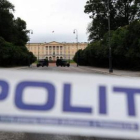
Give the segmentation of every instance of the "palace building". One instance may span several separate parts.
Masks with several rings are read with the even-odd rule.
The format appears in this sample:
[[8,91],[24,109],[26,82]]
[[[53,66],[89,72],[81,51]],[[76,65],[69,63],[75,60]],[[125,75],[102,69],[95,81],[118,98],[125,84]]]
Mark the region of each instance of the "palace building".
[[28,50],[34,54],[37,58],[38,59],[43,59],[47,58],[48,60],[52,60],[54,61],[58,59],[63,59],[72,60],[74,56],[77,51],[77,50],[82,49],[82,50],[86,48],[88,44],[89,43],[61,43],[53,41],[54,42],[46,43],[28,43],[26,46]]

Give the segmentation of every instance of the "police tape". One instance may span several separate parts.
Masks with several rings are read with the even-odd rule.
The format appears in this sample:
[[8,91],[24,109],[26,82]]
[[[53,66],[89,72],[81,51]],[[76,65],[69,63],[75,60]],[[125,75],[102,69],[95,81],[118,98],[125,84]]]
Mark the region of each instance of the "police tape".
[[61,73],[45,72],[14,71],[6,70],[0,70],[0,130],[9,131],[35,132],[40,133],[54,133],[74,135],[93,136],[105,137],[122,138],[140,138],[140,79],[132,78],[124,78],[107,76],[84,74]]

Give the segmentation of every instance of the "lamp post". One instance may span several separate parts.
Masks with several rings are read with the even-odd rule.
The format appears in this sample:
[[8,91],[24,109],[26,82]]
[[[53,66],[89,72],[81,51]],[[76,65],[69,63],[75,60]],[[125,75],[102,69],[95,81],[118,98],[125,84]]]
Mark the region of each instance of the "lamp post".
[[78,63],[78,58],[79,60],[78,56],[79,58],[78,53],[78,33],[77,29],[74,29],[73,33],[76,34],[77,46],[77,67],[79,66]]
[[[29,31],[29,53],[30,51],[30,34],[33,34],[33,30],[31,28]],[[30,55],[29,57],[29,68],[30,66]]]
[[109,72],[112,73],[113,72],[112,63],[112,52],[110,42],[110,34],[111,36],[110,31],[110,9],[109,0],[107,1],[108,9],[108,23],[109,37]]
[[[108,11],[108,32],[109,32],[108,38],[109,42],[108,42],[108,48],[109,48],[109,71],[111,73],[113,72],[113,68],[112,68],[112,49],[111,49],[111,45],[110,45],[110,37],[111,37],[111,33],[110,33],[110,0],[106,0],[106,3],[107,3],[107,11]],[[96,3],[95,4],[96,4]],[[102,15],[102,14],[101,14]],[[100,35],[99,36],[100,36]],[[100,38],[100,37],[99,38]]]

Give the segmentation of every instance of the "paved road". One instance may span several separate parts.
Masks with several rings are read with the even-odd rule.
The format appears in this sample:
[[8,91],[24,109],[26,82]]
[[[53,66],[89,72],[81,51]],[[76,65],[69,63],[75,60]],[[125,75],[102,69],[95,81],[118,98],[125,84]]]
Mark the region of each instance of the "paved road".
[[102,138],[86,137],[76,136],[60,135],[45,134],[41,134],[25,133],[9,132],[0,132],[0,140],[125,140],[123,139],[116,139]]
[[[114,140],[112,139],[108,139],[96,138],[90,137],[92,138],[86,137],[66,136],[62,135],[58,135],[44,134],[39,134],[23,133],[9,132],[0,132],[0,140]],[[23,67],[11,68],[11,70],[20,70],[37,71],[43,71],[50,72],[48,71],[60,72],[73,73],[90,74],[95,74],[110,75],[107,69],[102,69],[90,67],[78,67],[75,65],[74,64],[69,67],[56,67],[55,64],[50,64],[49,67],[40,67],[38,68],[34,65],[33,65],[30,67]],[[138,76],[136,77],[140,76],[140,72],[136,73],[131,72],[131,75],[130,72],[124,72],[118,71],[113,74],[114,75],[110,74],[113,76],[134,76],[132,77]]]
[[49,72],[49,71],[60,72],[75,73],[92,74],[96,74],[107,75],[116,76],[131,77],[140,77],[140,71],[136,71],[116,70],[117,69],[113,70],[113,73],[109,73],[109,70],[106,68],[89,67],[81,66],[77,67],[76,64],[71,64],[71,66],[69,67],[56,67],[56,65],[52,63],[48,65],[50,66],[48,67],[38,67],[38,68],[34,65],[33,65],[30,67],[24,67],[10,68],[14,70],[16,69],[21,70],[26,69],[24,70],[36,71],[40,71],[38,70]]
[[24,67],[12,68],[14,71],[15,69],[22,70],[37,71],[42,71],[51,72],[49,71],[54,72],[56,72],[65,73],[63,72],[68,73],[74,73],[89,74],[101,74],[105,75],[105,74],[109,75],[107,74],[111,75],[107,72],[106,72],[98,70],[93,69],[93,67],[87,67],[81,66],[77,67],[76,64],[71,64],[71,66],[69,67],[55,67],[57,66],[53,63],[49,64],[49,67],[37,67],[34,65],[33,65],[30,67]]
[[56,67],[54,63],[51,63],[50,65],[49,63],[49,67],[37,67],[34,65],[30,66],[32,67],[27,67],[19,68],[20,70],[23,69],[33,71],[40,71],[38,70],[49,72],[47,71],[59,72],[74,73],[72,72],[77,73],[95,73],[93,69],[89,67],[80,67],[82,66],[78,67],[74,64],[69,67]]

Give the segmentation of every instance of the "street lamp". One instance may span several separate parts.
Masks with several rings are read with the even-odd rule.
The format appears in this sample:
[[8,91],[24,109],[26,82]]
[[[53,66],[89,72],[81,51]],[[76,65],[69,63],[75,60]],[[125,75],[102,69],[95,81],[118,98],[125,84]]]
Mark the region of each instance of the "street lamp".
[[111,36],[110,31],[110,11],[109,0],[107,1],[108,9],[108,23],[109,37],[109,72],[112,73],[113,72],[112,63],[112,54],[110,42],[110,34]]
[[[108,42],[109,47],[108,45],[109,49],[109,72],[112,73],[113,72],[112,63],[112,51],[110,43],[110,39],[111,35],[110,30],[110,4],[109,6],[110,2],[109,4],[110,0],[107,0],[106,3],[107,3],[108,17],[108,30],[109,34],[108,39],[109,37],[109,44]],[[95,4],[96,4],[96,3],[95,2]],[[102,16],[102,13],[101,14]]]
[[[33,34],[33,30],[31,29],[27,31],[29,31],[29,52],[30,50],[30,34]],[[29,57],[29,68],[30,66],[30,55]]]
[[77,46],[77,68],[78,66],[78,33],[77,29],[74,29],[73,33],[76,34]]

